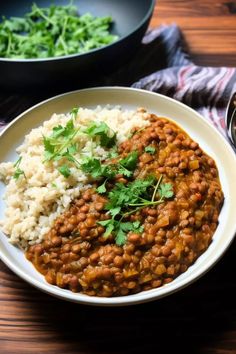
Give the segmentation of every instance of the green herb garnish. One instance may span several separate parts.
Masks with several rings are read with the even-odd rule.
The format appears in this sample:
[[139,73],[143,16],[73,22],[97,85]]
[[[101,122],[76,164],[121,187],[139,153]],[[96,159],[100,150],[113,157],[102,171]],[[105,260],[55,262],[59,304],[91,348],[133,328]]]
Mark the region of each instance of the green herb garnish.
[[71,111],[70,113],[73,119],[74,118],[75,119],[78,113],[79,109],[79,107],[74,107]]
[[130,152],[132,153],[128,154],[126,158],[122,159],[115,164],[102,164],[101,161],[95,158],[88,158],[83,161],[80,166],[80,167],[84,173],[90,174],[93,178],[103,177],[108,179],[112,179],[118,174],[122,174],[127,177],[131,177],[133,174],[133,172],[136,167],[138,155],[137,152]]
[[143,232],[143,228],[144,227],[140,226],[140,222],[134,221],[136,222],[121,222],[117,221],[114,219],[108,219],[110,220],[101,221],[97,223],[107,228],[103,236],[106,237],[110,236],[114,231],[115,235],[116,244],[121,246],[125,244],[127,235],[128,232],[132,231],[138,233],[139,233]]
[[144,148],[145,152],[146,152],[153,155],[154,153],[155,155],[156,149],[155,148],[151,146],[147,146],[146,148],[145,146],[145,150]]
[[111,159],[115,158],[119,156],[117,148],[117,146],[113,146],[115,147],[111,148],[109,152],[107,157]]
[[161,175],[156,184],[154,184],[156,177],[150,176],[144,180],[138,179],[125,185],[121,183],[116,183],[114,188],[108,193],[108,202],[105,207],[108,212],[111,216],[111,219],[99,222],[106,230],[103,237],[109,237],[113,232],[117,244],[121,245],[125,244],[127,232],[131,231],[136,232],[142,232],[143,228],[138,221],[132,223],[123,221],[125,217],[137,212],[141,209],[145,207],[157,205],[163,203],[165,199],[171,198],[174,193],[172,189],[172,185],[169,183],[161,183],[162,179]]
[[66,165],[63,165],[58,168],[58,169],[61,174],[66,178],[68,178],[71,174],[70,168]]
[[45,161],[58,160],[66,155],[68,156],[71,155],[71,149],[73,149],[73,154],[77,148],[74,142],[74,139],[79,131],[79,128],[75,128],[73,121],[71,118],[64,127],[60,125],[53,128],[52,134],[48,137],[43,137],[44,148],[45,150],[44,155]]
[[86,130],[84,130],[84,133],[88,134],[89,136],[93,138],[98,136],[99,138],[100,136],[100,145],[103,147],[109,148],[113,147],[116,143],[116,133],[112,132],[108,125],[104,122],[92,122]]
[[98,188],[97,186],[96,190],[99,194],[103,194],[106,193],[107,190],[106,185],[107,179],[102,183],[104,184],[101,184]]
[[13,175],[13,178],[16,180],[18,180],[21,175],[22,177],[22,174],[25,178],[25,174],[23,170],[19,167],[22,160],[22,156],[21,158],[20,156],[13,166],[15,167],[15,171]]
[[134,170],[136,168],[138,157],[138,152],[136,151],[132,151],[131,153],[127,155],[127,157],[120,160],[119,163],[121,166],[129,170]]
[[112,19],[110,16],[102,17],[95,17],[88,13],[86,13],[80,16],[76,6],[72,6],[72,1],[69,5],[65,6],[52,5],[46,8],[38,7],[34,2],[30,12],[26,13],[23,18],[17,17],[12,17],[8,19],[4,17],[2,23],[0,23],[0,57],[11,58],[21,58],[25,59],[32,58],[45,58],[62,56],[83,53],[93,49],[102,47],[111,43],[118,39],[118,36],[111,34],[110,30],[112,23]]
[[75,156],[79,151],[77,139],[78,134],[86,134],[92,139],[95,137],[99,139],[98,143],[102,146],[107,148],[111,147],[115,150],[116,134],[110,130],[107,124],[102,122],[100,123],[91,122],[88,128],[83,131],[75,127],[74,118],[79,110],[75,107],[71,112],[72,117],[65,126],[59,125],[53,128],[51,135],[47,137],[43,136],[44,150],[44,162],[49,161],[58,161],[62,159],[70,163],[69,165],[64,161],[63,166],[58,168],[59,172],[64,175],[67,179],[71,173],[70,168],[71,163],[77,168],[81,168],[86,173],[91,174],[95,178],[99,177],[114,178],[115,174],[118,173],[111,165],[101,165],[100,160],[92,157],[84,159],[82,163],[78,161]]

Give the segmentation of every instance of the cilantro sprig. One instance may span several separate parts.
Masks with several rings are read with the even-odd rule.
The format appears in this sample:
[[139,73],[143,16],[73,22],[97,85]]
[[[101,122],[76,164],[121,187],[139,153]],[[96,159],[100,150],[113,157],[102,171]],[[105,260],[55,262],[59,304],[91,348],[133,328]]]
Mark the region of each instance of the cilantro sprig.
[[[138,160],[138,153],[135,151],[133,151],[124,158],[120,160],[116,163],[106,164],[102,164],[100,160],[92,157],[86,159],[81,163],[80,167],[82,170],[84,172],[91,175],[94,178],[106,178],[106,180],[110,179],[110,180],[114,179],[117,174],[121,174],[128,178],[132,176],[137,164]],[[103,182],[103,194],[106,190],[105,185]]]
[[87,128],[83,130],[75,126],[75,119],[78,112],[78,107],[71,110],[71,117],[65,126],[59,125],[53,128],[51,135],[47,137],[43,135],[44,153],[44,162],[51,161],[58,161],[63,159],[63,165],[58,168],[59,172],[67,179],[71,174],[71,167],[81,168],[84,172],[89,173],[95,178],[102,176],[112,178],[114,177],[114,173],[112,172],[110,167],[101,167],[100,160],[92,157],[85,159],[82,163],[77,160],[75,155],[81,152],[77,138],[79,134],[85,134],[92,139],[96,138],[96,142],[102,146],[107,148],[114,147],[116,143],[116,135],[105,122],[91,122]]
[[126,240],[126,236],[128,232],[132,231],[138,233],[144,232],[143,231],[143,226],[140,226],[140,222],[139,221],[131,222],[123,222],[112,219],[107,220],[98,222],[101,225],[106,228],[106,230],[103,236],[105,237],[109,237],[114,231],[115,235],[116,244],[120,246],[124,245]]
[[100,145],[103,147],[109,148],[113,147],[116,143],[117,139],[116,137],[116,133],[112,132],[108,125],[104,122],[91,122],[91,124],[83,131],[91,137],[93,138],[95,137],[99,137],[100,139]]
[[24,176],[25,178],[25,174],[24,172],[20,167],[21,162],[22,160],[22,156],[18,158],[18,159],[13,166],[14,166],[15,170],[14,175],[13,173],[13,177],[16,181],[17,180],[21,177],[19,176]]
[[118,39],[118,36],[111,34],[110,30],[112,23],[112,19],[110,16],[100,17],[95,17],[89,13],[79,16],[77,7],[72,5],[72,0],[68,5],[64,6],[52,5],[48,7],[39,7],[34,2],[30,12],[26,13],[23,17],[12,17],[8,19],[4,17],[0,25],[0,57],[10,58],[14,59],[19,58],[27,59],[32,58],[44,58],[55,57],[73,54],[83,53],[93,49],[102,47],[111,43]]
[[115,240],[118,245],[123,245],[126,241],[127,234],[129,231],[138,232],[142,232],[142,228],[138,223],[124,222],[124,219],[130,215],[137,212],[144,207],[153,206],[163,203],[165,199],[171,198],[174,194],[172,184],[168,183],[162,183],[162,174],[155,185],[155,177],[151,176],[145,179],[138,179],[125,185],[121,183],[116,183],[114,188],[108,193],[108,202],[105,207],[111,217],[110,219],[98,223],[106,228],[105,229],[104,237],[109,237],[112,233],[115,237]]

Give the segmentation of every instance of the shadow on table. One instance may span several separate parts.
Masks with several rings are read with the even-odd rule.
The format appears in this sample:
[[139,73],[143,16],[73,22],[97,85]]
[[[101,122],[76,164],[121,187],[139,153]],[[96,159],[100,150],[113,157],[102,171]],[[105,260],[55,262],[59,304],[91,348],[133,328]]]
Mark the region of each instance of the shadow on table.
[[117,308],[104,308],[83,306],[54,299],[46,295],[42,295],[42,301],[32,309],[36,317],[40,315],[53,333],[53,339],[57,345],[61,342],[67,353],[123,353],[186,353],[215,353],[220,348],[228,353],[235,349],[234,339],[224,338],[225,333],[235,329],[236,311],[235,301],[236,289],[236,283],[233,270],[234,256],[236,248],[236,242],[234,242],[222,261],[211,271],[196,283],[176,294],[158,301],[131,307]]

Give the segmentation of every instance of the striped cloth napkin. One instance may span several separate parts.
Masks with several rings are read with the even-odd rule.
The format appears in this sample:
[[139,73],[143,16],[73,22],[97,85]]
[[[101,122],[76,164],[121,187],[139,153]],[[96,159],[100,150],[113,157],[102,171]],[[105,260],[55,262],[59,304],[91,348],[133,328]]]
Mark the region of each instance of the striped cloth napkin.
[[170,26],[162,26],[147,32],[143,40],[142,46],[130,63],[113,75],[108,81],[109,84],[114,83],[131,85],[133,87],[148,90],[166,95],[182,102],[196,110],[214,124],[217,129],[225,136],[225,126],[224,117],[228,101],[231,95],[236,89],[236,68],[218,67],[203,67],[195,65],[191,60],[188,53],[184,49],[184,42],[179,28],[175,25]]

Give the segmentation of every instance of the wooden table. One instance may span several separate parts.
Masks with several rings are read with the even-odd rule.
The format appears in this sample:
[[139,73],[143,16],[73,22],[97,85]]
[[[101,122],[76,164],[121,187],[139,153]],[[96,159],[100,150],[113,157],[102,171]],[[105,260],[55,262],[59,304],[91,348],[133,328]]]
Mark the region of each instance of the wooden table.
[[[134,307],[118,308],[95,308],[77,305],[60,301],[40,292],[27,284],[11,272],[4,264],[0,262],[0,354],[23,353],[75,353],[84,354],[107,353],[111,354],[126,353],[209,353],[223,354],[236,353],[236,287],[235,262],[236,242],[234,242],[221,261],[206,275],[195,283],[179,293],[159,301]],[[180,25],[188,43],[193,59],[200,65],[217,65],[234,66],[236,62],[236,1],[218,0],[159,0],[151,24],[154,26],[164,22],[169,23],[175,22]],[[0,103],[8,114],[12,114],[12,108],[6,101]]]

